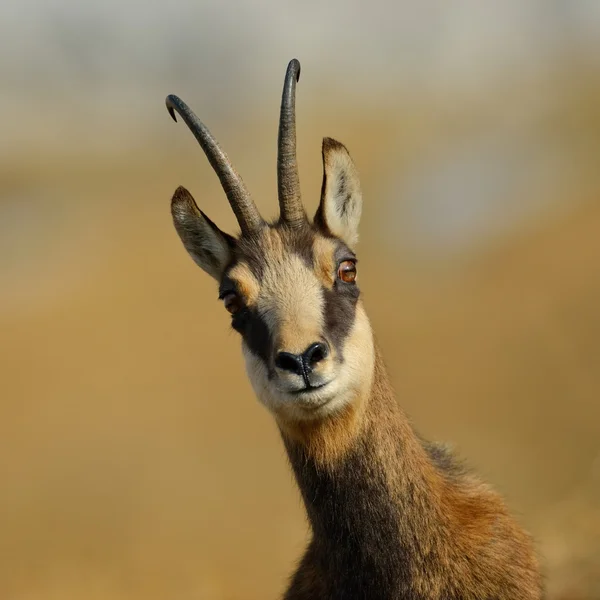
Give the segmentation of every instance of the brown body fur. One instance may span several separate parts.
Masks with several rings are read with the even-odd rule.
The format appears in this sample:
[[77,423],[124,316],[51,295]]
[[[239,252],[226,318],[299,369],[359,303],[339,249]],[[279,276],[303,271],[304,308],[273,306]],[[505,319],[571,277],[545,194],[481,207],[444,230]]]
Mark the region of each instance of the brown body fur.
[[478,599],[539,599],[543,595],[539,568],[530,538],[509,515],[500,496],[466,472],[440,447],[427,445],[420,441],[394,397],[381,357],[377,352],[374,380],[359,423],[347,414],[330,417],[328,421],[282,433],[307,509],[313,537],[285,596],[286,600],[362,598],[377,599]]

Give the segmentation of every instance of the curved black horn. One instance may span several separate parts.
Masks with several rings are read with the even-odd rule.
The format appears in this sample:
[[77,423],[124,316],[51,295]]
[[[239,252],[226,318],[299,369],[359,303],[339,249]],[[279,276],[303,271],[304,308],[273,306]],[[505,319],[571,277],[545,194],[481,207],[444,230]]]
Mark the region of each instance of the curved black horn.
[[241,178],[232,165],[229,159],[210,132],[183,100],[174,95],[169,95],[166,99],[166,106],[171,117],[176,121],[175,111],[177,111],[196,138],[206,155],[211,165],[216,172],[243,233],[249,233],[259,228],[263,221],[250,195]]
[[301,201],[300,187],[296,151],[295,95],[296,85],[300,75],[300,62],[294,58],[288,65],[284,83],[281,105],[278,141],[277,173],[278,177],[278,191],[281,219],[293,226],[301,224],[307,219]]

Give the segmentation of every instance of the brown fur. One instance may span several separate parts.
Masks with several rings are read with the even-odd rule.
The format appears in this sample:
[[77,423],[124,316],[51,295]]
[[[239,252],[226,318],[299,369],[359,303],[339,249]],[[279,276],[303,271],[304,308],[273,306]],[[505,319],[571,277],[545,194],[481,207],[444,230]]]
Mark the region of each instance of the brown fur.
[[[302,600],[310,598],[463,599],[538,599],[542,597],[539,568],[530,538],[509,515],[500,497],[474,477],[453,464],[450,456],[444,470],[434,463],[394,398],[381,358],[377,352],[374,381],[361,419],[349,419],[347,413],[330,416],[326,423],[282,431],[298,481],[304,496],[313,529],[313,537],[285,596],[286,600]],[[312,499],[320,494],[319,486],[332,485],[344,498],[345,457],[357,450],[360,468],[380,481],[380,498],[361,497],[360,490],[348,490],[349,497],[355,496],[355,505],[334,505],[338,520],[324,525],[332,516],[315,512]],[[376,540],[379,533],[367,531],[380,502],[395,521],[382,546],[374,543],[364,561],[347,555],[350,546]],[[399,567],[377,581],[361,581],[360,568],[373,569],[369,562],[386,564],[391,554]],[[340,529],[337,540],[327,539],[321,535],[338,521],[358,529]],[[307,475],[306,471],[309,464],[314,463],[315,472]],[[339,568],[349,561],[347,572]]]
[[361,424],[361,406],[356,404],[350,404],[345,406],[331,418],[327,419],[303,420],[291,422],[278,418],[278,423],[283,436],[306,447],[310,456],[314,458],[316,464],[324,466],[339,459],[345,453],[359,431]]

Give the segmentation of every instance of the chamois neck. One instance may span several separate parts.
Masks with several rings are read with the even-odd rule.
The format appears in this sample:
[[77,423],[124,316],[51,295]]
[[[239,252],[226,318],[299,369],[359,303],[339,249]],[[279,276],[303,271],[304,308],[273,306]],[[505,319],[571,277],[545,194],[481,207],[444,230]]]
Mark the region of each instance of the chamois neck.
[[[443,519],[442,512],[436,500],[440,496],[441,478],[394,396],[380,353],[377,351],[372,385],[361,409],[330,417],[329,422],[318,425],[301,442],[283,433],[283,438],[315,535],[332,540],[347,536],[356,541],[362,537],[362,548],[368,548],[372,544],[392,544],[399,548],[402,529],[406,537],[413,537],[409,529],[424,519]],[[429,543],[419,531],[420,543]],[[401,524],[398,520],[398,515],[406,515]]]
[[[329,438],[320,432],[307,443],[282,435],[303,498],[313,535],[286,599],[325,598],[368,598],[372,600],[422,600],[434,598],[541,598],[539,568],[528,537],[508,516],[505,507],[497,495],[465,472],[442,448],[419,440],[395,399],[378,352],[374,377],[362,414],[334,416],[328,425]],[[340,452],[319,451],[315,438],[334,443],[337,431],[343,442]],[[311,594],[302,594],[303,589],[311,589]]]

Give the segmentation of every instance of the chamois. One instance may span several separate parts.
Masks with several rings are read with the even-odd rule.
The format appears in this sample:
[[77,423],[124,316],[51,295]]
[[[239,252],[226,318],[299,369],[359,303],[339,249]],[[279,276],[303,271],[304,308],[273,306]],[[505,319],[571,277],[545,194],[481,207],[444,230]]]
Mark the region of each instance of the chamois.
[[210,132],[182,100],[171,94],[165,102],[174,121],[176,111],[194,134],[218,176],[242,231],[236,238],[222,231],[198,208],[190,193],[180,186],[173,195],[171,207],[175,228],[192,259],[219,283],[219,296],[231,317],[232,327],[240,334],[247,372],[257,397],[274,415],[305,505],[313,536],[284,595],[285,600],[343,599],[396,600],[497,600],[538,599],[542,597],[541,574],[530,537],[510,516],[500,496],[465,469],[444,446],[425,442],[416,434],[395,397],[359,294],[355,251],[363,199],[357,171],[346,147],[332,138],[323,139],[322,154],[324,171],[320,203],[311,224],[301,202],[296,153],[295,95],[301,67],[295,58],[288,65],[283,88],[278,136],[277,178],[280,215],[274,223],[263,220],[242,180]]

